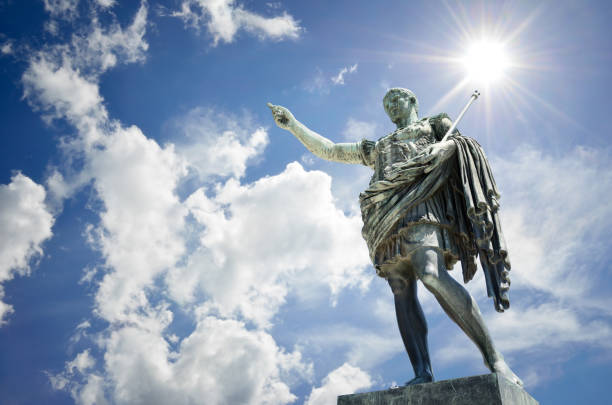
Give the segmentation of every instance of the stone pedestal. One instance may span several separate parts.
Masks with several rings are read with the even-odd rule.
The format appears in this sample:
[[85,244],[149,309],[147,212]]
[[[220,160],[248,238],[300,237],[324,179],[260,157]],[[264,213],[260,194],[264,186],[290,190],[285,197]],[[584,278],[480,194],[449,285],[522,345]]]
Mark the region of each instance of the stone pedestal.
[[337,405],[482,405],[538,405],[538,402],[519,386],[496,374],[482,375],[441,381],[396,388],[380,391],[359,394],[343,395],[338,397]]

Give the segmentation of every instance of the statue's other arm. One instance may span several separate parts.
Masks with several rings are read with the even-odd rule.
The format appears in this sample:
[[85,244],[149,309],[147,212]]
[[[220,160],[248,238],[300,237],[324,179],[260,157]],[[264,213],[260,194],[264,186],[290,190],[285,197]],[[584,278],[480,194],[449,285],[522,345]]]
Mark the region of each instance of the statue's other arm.
[[[429,147],[419,156],[415,160],[421,163],[429,163],[429,167],[425,169],[426,174],[431,171],[440,164],[452,156],[456,151],[456,144],[451,138],[445,141],[441,141],[448,129],[452,126],[452,122],[447,114],[443,113],[430,118],[428,119],[434,131],[434,136],[439,142],[435,143]],[[460,135],[456,129],[451,136],[456,136]]]
[[271,108],[276,124],[281,128],[289,131],[311,152],[315,155],[326,160],[344,163],[364,164],[364,160],[361,153],[360,143],[335,143],[313,131],[297,120],[288,109],[268,103],[268,107]]
[[[434,134],[437,140],[441,141],[443,137],[452,125],[452,121],[446,113],[442,113],[435,116],[429,118],[429,122],[434,130]],[[456,128],[453,132],[452,136],[460,135],[459,131]]]

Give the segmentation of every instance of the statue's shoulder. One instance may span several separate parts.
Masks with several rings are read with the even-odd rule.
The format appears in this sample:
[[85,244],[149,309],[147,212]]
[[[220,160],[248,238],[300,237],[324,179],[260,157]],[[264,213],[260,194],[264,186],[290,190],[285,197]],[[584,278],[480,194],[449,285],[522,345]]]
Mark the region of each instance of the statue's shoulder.
[[427,119],[431,126],[437,139],[440,140],[446,133],[452,124],[452,121],[447,113],[442,113],[429,117]]
[[452,122],[448,114],[443,112],[436,115],[431,116],[427,118],[426,118],[432,125],[435,124],[441,124],[451,122],[452,125]]
[[375,156],[376,150],[375,152],[376,142],[374,141],[368,140],[364,138],[357,143],[357,147],[360,154],[362,160],[362,164],[363,164],[369,167],[374,168],[375,164]]

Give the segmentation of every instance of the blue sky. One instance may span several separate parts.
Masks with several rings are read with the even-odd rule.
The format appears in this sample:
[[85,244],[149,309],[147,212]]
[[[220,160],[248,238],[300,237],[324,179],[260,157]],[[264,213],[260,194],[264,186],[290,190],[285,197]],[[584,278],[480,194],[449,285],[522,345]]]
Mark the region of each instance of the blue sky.
[[[463,134],[479,140],[487,153],[502,194],[502,220],[512,262],[511,309],[502,315],[494,311],[480,274],[466,286],[477,300],[498,346],[532,395],[543,404],[602,403],[612,365],[611,280],[607,255],[610,244],[612,180],[608,100],[612,87],[612,8],[607,2],[547,1],[466,2],[404,1],[369,2],[184,0],[128,2],[109,0],[0,1],[0,154],[0,393],[3,404],[332,404],[338,394],[381,389],[407,381],[413,375],[395,324],[392,294],[385,281],[376,277],[360,233],[359,192],[367,186],[370,169],[322,161],[310,155],[295,138],[275,126],[265,102],[286,105],[300,121],[336,142],[378,138],[395,129],[382,110],[382,97],[389,87],[408,87],[418,95],[421,117],[444,112],[456,117],[476,85],[482,93],[459,126]],[[444,314],[430,295],[420,291],[428,322],[434,372],[438,380],[487,373],[476,348]],[[473,43],[484,39],[502,43],[510,61],[502,79],[488,85],[470,78],[459,61]]]

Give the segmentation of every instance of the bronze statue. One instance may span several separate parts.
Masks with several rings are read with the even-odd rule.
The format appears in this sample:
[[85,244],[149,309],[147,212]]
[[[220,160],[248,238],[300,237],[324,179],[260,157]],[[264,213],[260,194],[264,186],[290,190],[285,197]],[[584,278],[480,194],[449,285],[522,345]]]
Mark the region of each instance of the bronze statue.
[[475,259],[479,257],[485,276],[488,295],[493,297],[496,310],[501,312],[509,307],[508,291],[510,284],[508,273],[510,265],[498,215],[499,194],[484,152],[475,140],[463,136],[455,129],[447,140],[442,138],[453,125],[447,114],[418,119],[418,99],[409,89],[391,88],[383,98],[383,107],[397,129],[375,142],[365,139],[355,143],[335,143],[316,133],[297,120],[287,108],[268,104],[279,127],[290,131],[315,155],[331,161],[366,165],[375,171],[368,188],[359,195],[364,226],[362,232],[377,274],[387,280],[394,294],[396,314],[400,332],[416,376],[405,385],[434,381],[428,350],[426,321],[417,296],[418,279],[435,297],[448,316],[462,329],[481,351],[486,367],[521,386],[521,381],[512,371],[494,345],[476,302],[462,285],[457,282],[447,273],[457,261],[461,261],[464,282],[471,280],[477,269]]

